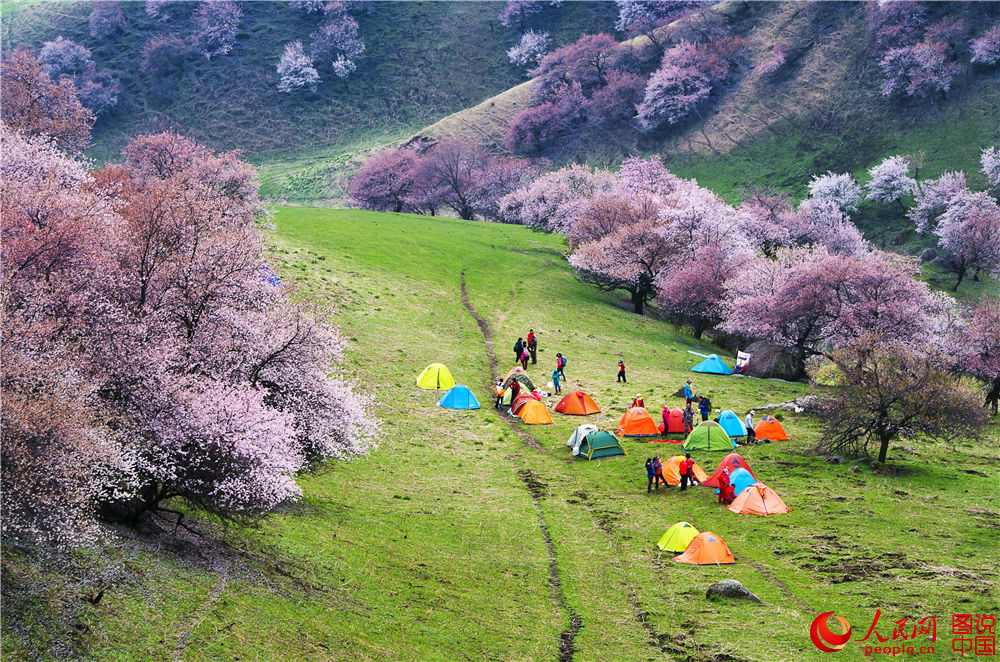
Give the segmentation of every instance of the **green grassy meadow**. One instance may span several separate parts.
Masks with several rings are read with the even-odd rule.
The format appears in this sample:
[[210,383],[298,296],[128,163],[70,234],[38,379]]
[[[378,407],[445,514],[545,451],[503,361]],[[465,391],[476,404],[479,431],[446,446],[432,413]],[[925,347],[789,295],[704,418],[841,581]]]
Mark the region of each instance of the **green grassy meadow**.
[[[741,450],[760,479],[781,494],[793,512],[767,519],[735,515],[721,508],[708,488],[646,494],[643,460],[655,453],[670,457],[679,446],[626,441],[628,456],[590,462],[571,458],[564,440],[583,419],[556,414],[553,426],[523,426],[520,435],[492,409],[484,338],[461,302],[460,275],[464,270],[470,302],[491,325],[501,370],[511,365],[510,344],[532,326],[540,338],[539,364],[528,369],[537,382],[547,383],[557,350],[569,356],[564,391],[585,388],[604,409],[588,420],[610,429],[636,392],[656,411],[690,374],[694,351],[712,350],[668,324],[626,312],[618,298],[577,282],[564,260],[562,239],[514,226],[350,210],[277,207],[271,243],[273,266],[301,297],[336,307],[335,320],[349,341],[346,372],[375,394],[384,431],[371,455],[303,477],[304,501],[253,525],[215,523],[192,513],[236,554],[202,564],[185,562],[169,545],[105,550],[137,578],[109,589],[100,604],[84,608],[72,640],[76,654],[87,659],[535,660],[559,659],[561,635],[574,615],[583,620],[573,643],[575,660],[826,660],[809,642],[808,625],[819,611],[835,610],[863,634],[876,608],[882,608],[882,635],[890,633],[893,619],[939,615],[939,651],[950,649],[947,627],[952,612],[998,612],[996,539],[1000,522],[998,425],[984,442],[906,440],[889,451],[893,475],[877,474],[864,462],[832,464],[808,452],[820,433],[813,419],[785,416],[791,440]],[[654,543],[668,526],[681,519],[723,536],[737,558],[733,566],[686,566],[657,551]],[[773,380],[696,375],[695,383],[719,407],[737,410],[802,395],[806,385]],[[58,648],[45,616],[68,596],[52,581],[47,595],[27,612],[38,617],[20,630],[4,629],[4,656],[15,660]],[[431,361],[442,361],[479,396],[483,409],[456,413],[435,406],[440,394],[415,388],[417,373]],[[764,602],[707,602],[705,587],[722,578],[738,578]],[[5,581],[28,582],[36,569],[13,552],[4,559]],[[615,385],[615,364],[623,356],[629,367],[629,384]],[[710,472],[723,454],[695,453],[695,459]],[[854,641],[840,658],[861,657]]]

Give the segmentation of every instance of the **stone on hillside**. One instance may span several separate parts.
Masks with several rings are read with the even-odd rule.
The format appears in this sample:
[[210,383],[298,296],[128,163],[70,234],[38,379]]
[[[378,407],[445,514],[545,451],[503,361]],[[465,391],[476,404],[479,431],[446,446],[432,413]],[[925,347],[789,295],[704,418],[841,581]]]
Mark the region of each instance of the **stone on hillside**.
[[789,380],[798,380],[804,375],[805,369],[803,363],[782,346],[764,341],[756,341],[748,346],[745,351],[752,354],[748,371],[751,376],[766,378],[779,378]]
[[725,579],[712,584],[708,588],[706,594],[706,598],[711,599],[723,598],[742,599],[750,600],[758,603],[762,602],[758,597],[743,586],[739,581],[731,579]]

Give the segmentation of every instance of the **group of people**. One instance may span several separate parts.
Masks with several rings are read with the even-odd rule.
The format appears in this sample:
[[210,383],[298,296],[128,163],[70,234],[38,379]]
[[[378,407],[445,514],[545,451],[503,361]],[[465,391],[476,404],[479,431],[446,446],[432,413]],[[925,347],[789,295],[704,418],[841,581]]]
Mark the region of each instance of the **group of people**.
[[[519,337],[513,346],[514,362],[520,364],[522,369],[527,370],[528,363],[537,364],[538,338],[532,327],[526,337]],[[555,394],[562,394],[561,383],[566,378],[565,369],[567,362],[567,358],[562,352],[557,352],[555,356],[555,367],[551,374],[552,383]],[[504,395],[502,380],[496,380],[496,408],[501,408]],[[512,400],[517,397],[520,390],[519,384],[515,381],[511,384]]]
[[[666,487],[670,487],[663,473],[663,466],[659,455],[646,459],[645,464],[647,479],[647,493],[651,493],[655,487],[655,491],[659,491],[661,482]],[[686,453],[685,458],[680,464],[678,468],[680,475],[680,490],[685,491],[689,484],[692,485],[698,484],[694,471],[695,462],[692,458],[690,453]]]
[[537,337],[532,329],[529,329],[526,340],[523,336],[518,338],[513,347],[515,358],[515,363],[520,363],[523,369],[527,370],[528,360],[533,364],[537,364]]

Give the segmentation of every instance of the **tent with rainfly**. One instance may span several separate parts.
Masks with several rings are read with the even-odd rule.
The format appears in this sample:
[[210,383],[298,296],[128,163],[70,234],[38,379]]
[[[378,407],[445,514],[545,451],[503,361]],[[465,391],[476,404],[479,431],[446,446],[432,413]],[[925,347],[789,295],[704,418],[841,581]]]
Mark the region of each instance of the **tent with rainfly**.
[[738,453],[733,452],[726,455],[719,464],[716,470],[706,481],[702,481],[701,485],[707,487],[719,488],[719,478],[725,469],[729,469],[730,475],[737,469],[745,469],[751,476],[755,478],[752,470],[743,457]]
[[757,482],[756,478],[748,471],[742,468],[738,468],[731,472],[730,477],[730,483],[733,489],[733,495],[738,496],[749,487],[753,485]]
[[718,422],[710,421],[703,421],[691,431],[683,445],[684,449],[688,451],[696,450],[707,451],[731,451],[737,446]]
[[765,516],[788,513],[789,509],[777,493],[762,483],[758,482],[745,489],[729,506],[730,511],[739,514],[748,514],[760,516]]
[[599,413],[601,410],[591,396],[584,392],[578,390],[564,396],[555,407],[555,411],[567,415],[589,415]]
[[657,542],[658,548],[663,551],[677,552],[681,552],[685,551],[689,544],[699,533],[695,527],[686,521],[682,521],[676,523],[667,529]]
[[453,387],[439,400],[438,405],[443,408],[461,410],[466,410],[479,409],[480,405],[477,399],[470,389],[464,385],[457,385]]
[[517,381],[529,391],[533,391],[537,389],[525,371],[519,366],[515,366],[506,375],[502,384],[502,388],[509,389],[513,381]]
[[755,435],[758,440],[785,441],[789,438],[780,421],[774,418],[759,421],[755,428]]
[[580,451],[580,447],[588,435],[598,431],[597,426],[592,424],[584,424],[577,427],[570,436],[566,445],[571,448],[572,455],[579,455]]
[[[680,472],[680,463],[687,459],[682,455],[677,455],[669,458],[663,462],[663,475],[669,485],[675,486],[679,485],[681,481]],[[701,483],[709,477],[702,468],[696,462],[692,468],[696,480]]]
[[540,424],[538,425],[552,424],[553,420],[546,406],[540,401],[531,398],[517,409],[516,413],[525,424],[533,425]]
[[691,371],[699,373],[722,375],[731,375],[735,373],[718,355],[712,354],[707,356],[699,354],[699,356],[705,356],[704,360],[692,367]]
[[683,434],[685,430],[683,419],[683,411],[679,408],[672,408],[668,410],[666,424],[661,432],[662,434]]
[[612,434],[606,431],[597,431],[589,434],[585,437],[580,446],[580,451],[577,457],[585,457],[590,460],[627,454],[618,439]]
[[735,561],[732,553],[723,539],[713,532],[707,531],[697,535],[690,543],[682,555],[676,556],[673,560],[680,563],[703,565],[720,564],[733,564]]
[[617,431],[621,435],[627,437],[655,437],[659,435],[659,430],[655,422],[644,407],[630,407],[622,416],[619,421]]
[[417,378],[416,382],[418,387],[422,389],[433,390],[446,390],[455,386],[455,381],[450,371],[444,364],[438,363],[432,363],[425,368]]
[[724,410],[719,414],[718,422],[731,438],[744,437],[748,434],[745,424],[736,413],[731,410]]

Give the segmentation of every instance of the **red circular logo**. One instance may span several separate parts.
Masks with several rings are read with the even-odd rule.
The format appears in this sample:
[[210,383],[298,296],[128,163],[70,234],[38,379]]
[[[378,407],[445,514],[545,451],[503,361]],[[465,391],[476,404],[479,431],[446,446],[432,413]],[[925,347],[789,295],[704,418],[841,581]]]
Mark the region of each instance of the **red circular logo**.
[[832,610],[820,614],[813,620],[810,630],[810,637],[816,648],[824,652],[835,652],[844,648],[851,637],[851,627],[847,620],[840,616],[833,616],[839,623],[843,632],[839,634],[831,631],[828,626],[827,619],[835,614]]

